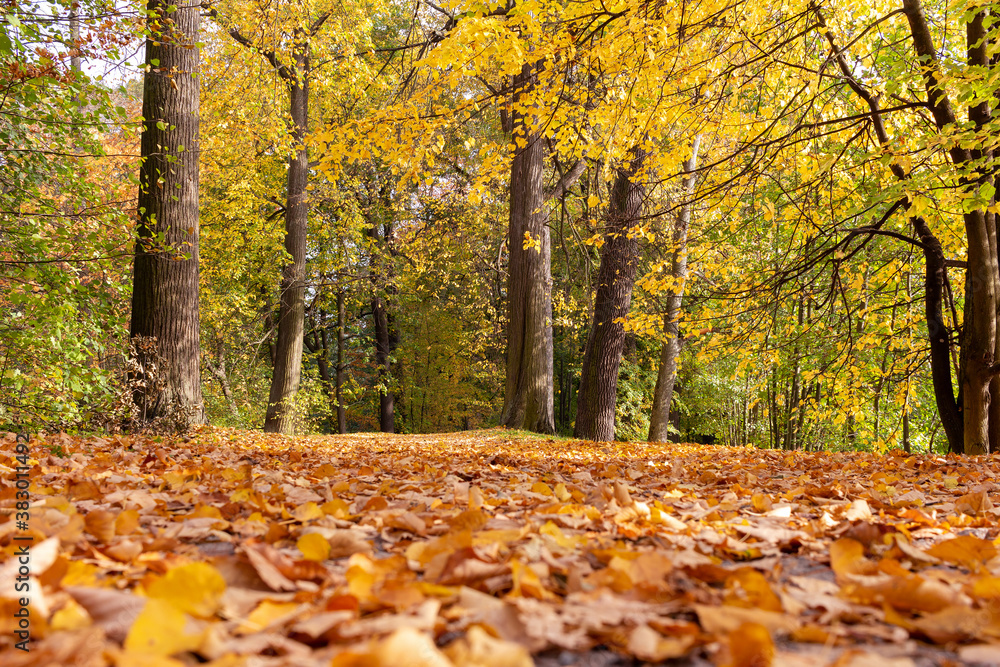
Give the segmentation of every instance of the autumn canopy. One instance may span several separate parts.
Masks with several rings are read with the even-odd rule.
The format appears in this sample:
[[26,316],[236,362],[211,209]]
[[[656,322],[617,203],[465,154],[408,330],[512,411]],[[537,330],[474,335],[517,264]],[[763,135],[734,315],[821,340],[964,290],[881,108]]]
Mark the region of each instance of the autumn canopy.
[[1000,448],[1000,12],[982,0],[504,0],[181,0],[9,0],[0,6],[0,620],[0,660],[21,665],[547,665],[710,660],[719,665],[1000,662],[1000,581],[991,453]]

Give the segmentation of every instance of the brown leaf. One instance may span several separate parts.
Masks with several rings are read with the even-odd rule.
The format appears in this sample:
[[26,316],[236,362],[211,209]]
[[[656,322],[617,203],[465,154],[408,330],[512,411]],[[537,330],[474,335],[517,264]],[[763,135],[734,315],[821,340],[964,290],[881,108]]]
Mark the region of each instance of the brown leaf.
[[86,514],[84,518],[85,528],[86,532],[93,536],[101,544],[109,543],[116,536],[116,515],[111,512],[104,510],[95,510]]

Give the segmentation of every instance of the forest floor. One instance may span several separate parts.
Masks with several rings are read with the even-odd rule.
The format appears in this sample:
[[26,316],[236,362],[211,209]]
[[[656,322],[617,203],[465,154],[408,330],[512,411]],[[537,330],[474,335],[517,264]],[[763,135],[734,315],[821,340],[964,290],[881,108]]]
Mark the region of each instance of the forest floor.
[[[14,435],[0,439],[0,663],[7,667],[63,665],[137,667],[191,665],[447,667],[604,666],[666,661],[678,665],[882,665],[1000,664],[1000,510],[992,507],[1000,458],[854,453],[814,453],[639,443],[600,444],[526,436],[500,430],[413,436],[370,434],[293,438],[206,427],[180,438],[48,436],[30,441],[30,455],[18,461]],[[15,480],[19,465],[28,467],[30,516],[18,515]],[[17,650],[18,614],[29,617],[30,651]],[[21,569],[27,544],[30,576]]]

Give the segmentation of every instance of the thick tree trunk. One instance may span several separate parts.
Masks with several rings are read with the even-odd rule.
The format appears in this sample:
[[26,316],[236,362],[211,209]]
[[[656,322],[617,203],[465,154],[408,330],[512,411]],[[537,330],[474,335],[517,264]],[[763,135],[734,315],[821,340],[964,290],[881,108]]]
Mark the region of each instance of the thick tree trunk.
[[602,248],[593,321],[584,356],[574,432],[575,437],[598,441],[614,440],[616,391],[620,365],[626,337],[622,320],[628,315],[639,259],[638,238],[628,232],[637,224],[644,203],[645,188],[638,180],[646,154],[637,147],[628,167],[619,167],[608,210],[605,242]]
[[696,180],[695,173],[701,137],[697,136],[692,141],[691,156],[684,164],[685,176],[682,187],[682,195],[685,199],[673,229],[671,272],[673,283],[672,291],[667,297],[666,310],[664,314],[664,329],[667,339],[662,346],[651,414],[648,442],[667,442],[669,435],[669,410],[673,395],[681,349],[679,323],[687,274],[687,236],[693,208],[692,197]]
[[[554,433],[553,350],[551,315],[551,250],[549,229],[546,224],[544,182],[544,144],[540,135],[531,129],[532,118],[529,113],[518,111],[512,114],[513,139],[517,147],[511,166],[510,191],[508,301],[508,331],[505,395],[501,423],[509,428],[525,429],[541,433]],[[524,92],[531,89],[535,76],[535,66],[525,65],[521,73],[514,77],[514,91]],[[524,248],[526,232],[539,246]]]
[[[134,398],[148,419],[170,413],[170,418],[197,424],[205,420],[200,381],[198,232],[199,138],[199,51],[197,47],[200,12],[198,5],[182,7],[169,14],[175,30],[169,38],[159,35],[156,27],[167,14],[167,3],[150,0],[148,23],[152,32],[146,43],[141,150],[138,205],[139,209],[138,239],[135,252],[130,337],[151,336],[157,339],[158,353],[167,361],[165,390],[154,396],[138,391]],[[157,235],[162,234],[166,247],[157,246]]]
[[305,139],[308,128],[309,66],[307,53],[296,53],[295,79],[289,83],[294,151],[288,162],[287,199],[285,222],[285,249],[292,259],[283,267],[281,287],[277,341],[275,351],[275,359],[264,431],[291,434],[295,427],[294,401],[300,381],[304,330],[306,245],[309,206],[307,201],[308,161]]

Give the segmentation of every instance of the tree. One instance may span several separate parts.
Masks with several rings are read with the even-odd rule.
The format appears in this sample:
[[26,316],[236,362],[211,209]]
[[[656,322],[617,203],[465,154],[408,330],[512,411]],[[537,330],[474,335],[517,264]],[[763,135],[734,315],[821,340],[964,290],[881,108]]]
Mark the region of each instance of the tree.
[[302,356],[305,327],[306,251],[307,245],[309,208],[307,195],[308,175],[308,158],[306,135],[308,131],[310,78],[312,74],[311,42],[330,16],[329,10],[303,19],[305,23],[292,28],[286,63],[279,57],[277,45],[269,47],[257,43],[243,34],[228,20],[221,19],[217,10],[211,9],[211,15],[222,23],[232,38],[240,44],[262,55],[271,65],[287,87],[293,146],[288,161],[284,246],[289,258],[282,271],[274,364],[264,427],[265,432],[293,433],[295,428],[294,401],[302,377]]
[[[544,165],[545,147],[541,134],[532,127],[539,122],[526,108],[512,113],[512,136],[516,147],[510,170],[510,198],[508,238],[509,261],[507,295],[507,368],[504,405],[500,423],[510,428],[521,428],[542,433],[553,433],[555,429],[554,411],[551,282],[551,242],[544,209]],[[528,63],[514,78],[515,104],[526,105],[527,94],[536,82],[535,65]]]
[[81,57],[93,64],[118,61],[118,46],[129,41],[131,23],[93,2],[74,3],[76,19],[63,6],[25,1],[7,7],[0,21],[0,176],[0,422],[21,428],[69,429],[88,423],[99,427],[111,400],[114,372],[99,361],[113,356],[127,327],[129,286],[127,259],[131,259],[133,223],[128,214],[135,191],[128,154],[134,153],[134,135],[127,120],[138,111],[122,90],[90,78],[75,65]]
[[584,356],[578,399],[574,437],[600,441],[613,441],[615,434],[615,407],[619,370],[626,337],[624,321],[629,311],[639,263],[639,238],[634,229],[639,222],[647,191],[642,182],[647,149],[636,146],[628,163],[619,166],[609,202],[591,329]]
[[669,434],[669,415],[682,343],[679,324],[684,293],[684,287],[688,272],[687,257],[687,237],[694,203],[692,199],[697,178],[696,174],[700,137],[696,136],[692,142],[691,156],[684,164],[684,177],[682,187],[682,208],[673,226],[670,269],[673,284],[666,298],[666,306],[663,316],[663,329],[667,339],[662,345],[657,378],[653,399],[648,438],[649,442],[666,442]]
[[201,4],[173,6],[159,0],[149,0],[146,10],[148,35],[146,42],[139,194],[138,238],[135,251],[130,337],[156,337],[158,354],[167,361],[164,391],[160,392],[136,391],[135,399],[147,420],[166,415],[195,424],[205,419],[201,395],[198,292],[199,85],[198,78],[199,51],[197,44]]

